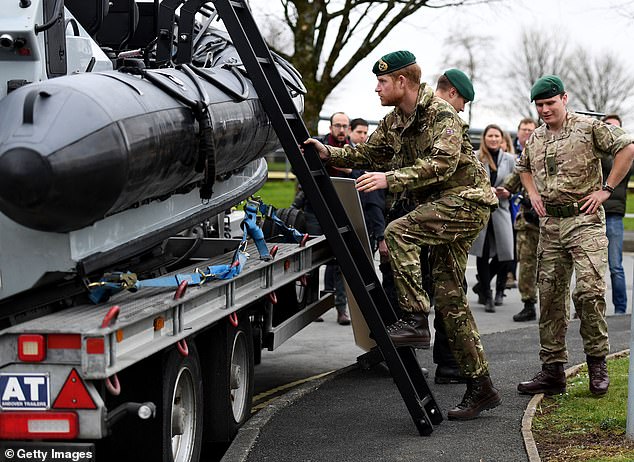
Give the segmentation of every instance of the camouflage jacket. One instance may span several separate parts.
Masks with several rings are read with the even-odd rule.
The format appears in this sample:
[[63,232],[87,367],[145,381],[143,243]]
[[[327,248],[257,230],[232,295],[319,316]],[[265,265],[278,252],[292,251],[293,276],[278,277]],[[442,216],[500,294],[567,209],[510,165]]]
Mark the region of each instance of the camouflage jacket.
[[523,153],[518,162],[517,172],[531,172],[537,189],[544,203],[554,205],[576,202],[591,193],[601,189],[603,180],[600,159],[606,156],[614,155],[634,140],[620,128],[583,115],[568,112],[562,128],[556,133],[549,132],[546,123],[538,127],[527,142]]
[[418,203],[431,200],[446,195],[454,194],[477,203],[493,207],[497,206],[498,200],[491,190],[488,176],[479,160],[475,157],[466,132],[468,127],[447,102],[435,96],[431,88],[423,83],[419,89],[417,108],[407,120],[397,107],[382,119],[366,143],[354,147],[348,146],[341,148],[328,147],[333,165],[367,169],[373,171],[386,171],[389,193],[396,194],[406,192]]

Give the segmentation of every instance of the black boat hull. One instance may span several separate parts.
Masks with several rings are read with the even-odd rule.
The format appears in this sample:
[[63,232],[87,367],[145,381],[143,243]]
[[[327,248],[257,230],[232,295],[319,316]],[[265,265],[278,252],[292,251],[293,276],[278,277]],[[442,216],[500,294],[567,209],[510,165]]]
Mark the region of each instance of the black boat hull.
[[[62,77],[20,88],[0,101],[0,211],[24,226],[43,231],[66,232],[82,228],[100,219],[146,201],[161,198],[194,186],[204,178],[195,168],[199,152],[200,127],[192,110],[147,80],[135,76],[113,71],[108,73],[86,74]],[[249,81],[245,79],[248,85],[248,97],[240,102],[204,80],[198,83],[204,86],[211,102],[208,107],[212,130],[216,175],[228,174],[253,160],[272,152],[278,146],[278,141]],[[189,97],[197,95],[197,88],[189,77],[177,69],[151,71],[167,85]],[[227,69],[202,70],[202,72],[227,73],[223,80],[240,92],[240,84]]]

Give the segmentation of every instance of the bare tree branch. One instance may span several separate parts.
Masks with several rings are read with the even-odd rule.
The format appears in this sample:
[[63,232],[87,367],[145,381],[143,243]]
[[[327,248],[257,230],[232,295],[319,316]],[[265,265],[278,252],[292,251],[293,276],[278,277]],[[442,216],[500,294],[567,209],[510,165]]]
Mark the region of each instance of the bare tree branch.
[[610,113],[622,113],[628,111],[632,106],[631,102],[634,97],[634,79],[625,67],[622,61],[612,52],[604,52],[598,55],[591,55],[584,49],[580,47],[573,53],[571,60],[572,72],[568,91],[571,95],[572,104],[578,103],[579,109]]
[[[458,26],[448,37],[445,41],[444,45],[445,49],[453,50],[451,54],[447,54],[443,63],[444,67],[457,67],[468,75],[476,87],[478,82],[483,82],[492,77],[492,73],[491,58],[487,56],[491,53],[493,37],[487,36],[480,36],[462,32],[466,29]],[[471,124],[474,102],[471,102],[468,106],[468,122]],[[488,63],[484,68],[481,63]]]
[[568,45],[568,38],[560,31],[547,32],[539,30],[523,29],[517,53],[511,60],[511,68],[507,75],[508,80],[513,96],[510,101],[516,111],[524,117],[538,118],[530,99],[530,90],[535,81],[544,75],[553,74],[559,75],[564,82],[569,81],[570,71]]
[[292,36],[292,51],[282,45],[279,36],[284,35],[277,31],[277,37],[268,40],[276,45],[275,50],[279,52],[284,48],[285,54],[290,56],[290,60],[302,75],[308,90],[306,97],[304,118],[310,131],[316,131],[320,111],[326,98],[332,91],[352,70],[358,63],[375,49],[397,25],[423,8],[442,8],[499,3],[505,0],[280,0],[283,11],[283,20]]

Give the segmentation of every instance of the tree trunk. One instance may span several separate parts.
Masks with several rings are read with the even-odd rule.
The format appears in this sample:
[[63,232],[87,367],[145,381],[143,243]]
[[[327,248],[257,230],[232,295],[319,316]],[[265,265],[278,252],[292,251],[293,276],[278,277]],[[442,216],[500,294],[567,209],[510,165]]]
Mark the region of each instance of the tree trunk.
[[318,127],[320,111],[323,105],[327,95],[325,92],[319,90],[317,85],[313,84],[314,85],[306,85],[308,91],[305,97],[305,105],[303,117],[304,122],[311,136],[318,135]]

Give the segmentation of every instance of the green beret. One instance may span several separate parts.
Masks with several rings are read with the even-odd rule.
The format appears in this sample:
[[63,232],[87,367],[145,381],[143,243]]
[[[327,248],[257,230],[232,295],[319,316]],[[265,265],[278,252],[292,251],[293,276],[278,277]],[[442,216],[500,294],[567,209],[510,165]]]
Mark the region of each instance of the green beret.
[[463,98],[470,102],[474,100],[475,94],[472,82],[469,78],[465,73],[458,69],[448,69],[444,74],[450,82],[458,91]]
[[555,75],[546,75],[536,81],[531,90],[531,101],[539,99],[547,99],[564,93],[564,85],[561,79]]
[[415,55],[408,51],[395,51],[387,54],[380,58],[373,66],[372,72],[378,76],[390,73],[410,65],[416,63]]

